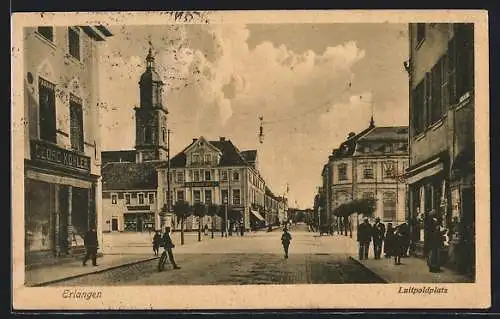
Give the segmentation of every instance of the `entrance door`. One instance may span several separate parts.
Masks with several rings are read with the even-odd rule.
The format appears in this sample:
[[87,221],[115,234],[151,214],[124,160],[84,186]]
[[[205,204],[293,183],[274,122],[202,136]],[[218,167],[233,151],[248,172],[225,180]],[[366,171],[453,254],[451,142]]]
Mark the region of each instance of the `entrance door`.
[[111,224],[112,229],[110,230],[114,231],[118,231],[118,219],[116,218],[112,218],[112,226]]

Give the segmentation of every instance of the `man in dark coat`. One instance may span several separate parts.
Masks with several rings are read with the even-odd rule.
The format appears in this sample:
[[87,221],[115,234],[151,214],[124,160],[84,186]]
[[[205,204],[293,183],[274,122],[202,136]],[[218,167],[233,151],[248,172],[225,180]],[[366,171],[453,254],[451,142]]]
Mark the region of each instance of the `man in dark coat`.
[[168,256],[170,262],[173,267],[173,269],[180,269],[180,268],[176,263],[174,259],[172,248],[175,248],[175,245],[174,245],[170,236],[170,227],[166,227],[165,229],[165,233],[162,239],[162,241],[164,248],[165,249],[164,254],[166,253]]
[[385,234],[385,226],[384,224],[380,222],[380,218],[378,216],[375,220],[375,224],[373,226],[373,239],[374,253],[375,259],[380,259],[382,250],[382,245],[384,240]]
[[281,241],[284,249],[285,255],[285,259],[288,259],[288,251],[290,243],[290,242],[292,238],[290,234],[287,229],[288,228],[284,228],[283,231],[283,233],[281,237]]
[[372,233],[373,229],[368,220],[368,218],[364,218],[364,219],[363,223],[359,225],[357,232],[357,240],[359,243],[359,258],[360,260],[364,259],[368,259],[368,253],[371,240],[372,236]]
[[83,266],[85,266],[87,261],[92,258],[92,262],[93,266],[97,266],[97,262],[96,261],[97,257],[98,241],[97,235],[95,227],[91,227],[86,233],[84,237],[84,243],[86,250],[86,254],[83,261]]

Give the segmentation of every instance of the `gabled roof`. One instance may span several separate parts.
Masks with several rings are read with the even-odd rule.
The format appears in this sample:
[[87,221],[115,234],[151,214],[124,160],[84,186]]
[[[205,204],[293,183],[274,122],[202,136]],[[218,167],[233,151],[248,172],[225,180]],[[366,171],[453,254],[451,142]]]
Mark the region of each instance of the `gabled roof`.
[[356,147],[357,142],[360,138],[364,136],[372,130],[374,129],[374,126],[372,122],[367,128],[359,133],[354,135],[343,142],[341,144],[339,148],[334,150],[332,153],[333,158],[338,158],[351,156],[354,154]]
[[[242,155],[235,145],[229,140],[220,140],[216,141],[206,141],[210,144],[217,149],[221,151],[222,155],[218,166],[243,166],[250,165],[243,157]],[[197,140],[195,139],[179,153],[172,157],[170,165],[171,168],[178,168],[186,166],[186,150],[190,148]],[[165,165],[161,167],[167,167]]]
[[367,134],[359,138],[359,141],[370,141],[368,142],[377,141],[407,141],[408,137],[408,126],[395,126],[393,127],[376,127],[371,131]]
[[138,163],[120,162],[112,162],[103,166],[102,171],[103,190],[113,190],[156,189],[158,185],[158,175],[156,170],[159,166],[164,165],[167,161],[149,161],[147,162]]

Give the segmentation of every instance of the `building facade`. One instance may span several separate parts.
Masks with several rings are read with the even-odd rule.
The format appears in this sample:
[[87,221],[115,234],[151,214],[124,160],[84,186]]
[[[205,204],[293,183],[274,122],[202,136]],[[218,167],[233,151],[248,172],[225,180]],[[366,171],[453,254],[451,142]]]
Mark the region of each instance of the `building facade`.
[[168,147],[167,128],[167,120],[168,110],[163,104],[162,98],[164,85],[155,69],[155,61],[151,48],[146,58],[146,69],[139,80],[140,102],[139,107],[134,108],[136,124],[135,133],[135,149],[131,150],[111,151],[102,152],[103,165],[102,169],[103,187],[102,195],[103,215],[103,232],[119,231],[136,232],[150,231],[160,229],[164,221],[158,201],[158,181],[157,168],[167,162]]
[[104,26],[71,26],[67,27],[42,26],[24,28],[24,69],[26,73],[24,82],[25,144],[24,154],[25,187],[25,261],[28,265],[56,257],[83,253],[83,236],[90,227],[96,227],[100,237],[102,231],[100,195],[101,191],[100,166],[100,144],[99,109],[95,106],[99,103],[98,70],[98,45],[113,34]]
[[[159,197],[160,205],[167,206],[167,199],[171,199],[171,207],[179,200],[187,201],[191,206],[197,203],[223,205],[227,205],[230,216],[239,216],[239,220],[235,224],[242,223],[248,229],[265,221],[265,182],[257,168],[257,154],[256,150],[246,151],[240,151],[230,140],[223,137],[214,141],[208,141],[203,137],[196,138],[186,147],[172,158],[170,162],[170,197],[167,191],[168,177],[166,165],[158,169],[159,182],[158,194],[163,194]],[[209,216],[205,216],[201,225],[207,225],[211,230],[212,226],[219,230],[225,227],[221,218],[216,217],[213,222]],[[199,224],[196,216],[189,216],[186,222],[186,230],[197,229]],[[179,228],[178,221],[174,218],[171,225],[175,228]]]
[[416,255],[425,256],[427,249],[427,223],[432,216],[437,217],[447,231],[442,255],[450,266],[468,273],[474,273],[475,262],[474,253],[475,224],[474,173],[474,31],[473,24],[455,24],[441,23],[421,24],[409,24],[409,36],[410,58],[407,67],[409,75],[410,97],[410,166],[407,171],[410,199],[410,212],[413,223],[412,229],[418,242],[416,246]]
[[322,224],[330,224],[333,220],[333,212],[337,206],[355,199],[372,198],[376,200],[376,205],[373,217],[379,217],[383,222],[397,224],[405,222],[407,217],[406,188],[405,182],[401,179],[408,165],[408,127],[376,127],[372,119],[368,128],[358,134],[350,133],[348,137],[329,157],[328,163],[324,167],[322,173],[323,180],[322,195],[324,199],[324,212],[321,216]]

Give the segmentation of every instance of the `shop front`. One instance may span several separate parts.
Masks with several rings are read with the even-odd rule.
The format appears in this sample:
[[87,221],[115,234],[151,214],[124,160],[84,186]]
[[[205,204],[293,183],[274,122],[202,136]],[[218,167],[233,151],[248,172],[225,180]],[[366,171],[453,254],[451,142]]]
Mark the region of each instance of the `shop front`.
[[31,159],[25,161],[25,262],[27,266],[52,258],[82,253],[84,249],[83,244],[83,238],[86,231],[92,226],[97,226],[95,192],[97,186],[98,176],[90,175],[90,158],[45,142],[34,140],[31,144]]
[[124,231],[129,232],[136,232],[155,231],[155,216],[154,212],[146,211],[139,212],[136,211],[132,212],[124,212]]

